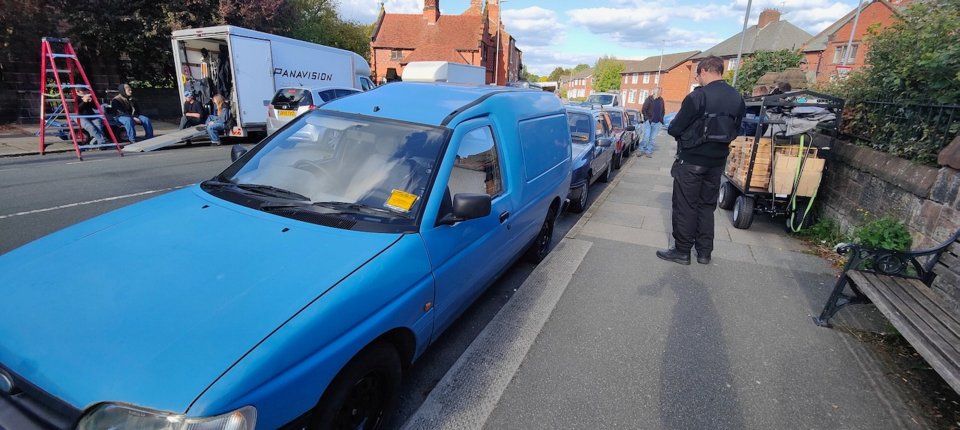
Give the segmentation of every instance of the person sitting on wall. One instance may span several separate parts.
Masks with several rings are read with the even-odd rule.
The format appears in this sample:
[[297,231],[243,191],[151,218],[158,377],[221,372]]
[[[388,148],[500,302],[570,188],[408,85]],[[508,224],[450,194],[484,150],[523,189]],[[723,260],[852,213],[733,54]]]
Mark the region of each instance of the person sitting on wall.
[[[105,130],[103,122],[101,118],[88,118],[85,116],[99,115],[100,113],[97,109],[90,91],[86,89],[77,89],[76,91],[79,102],[77,105],[77,113],[82,117],[78,119],[81,126],[91,137],[91,143],[97,145],[106,145],[108,142],[104,135]],[[101,146],[101,149],[106,149],[106,146]]]
[[152,124],[149,118],[142,114],[138,104],[138,100],[133,97],[133,89],[129,84],[125,83],[119,86],[119,93],[111,102],[111,106],[115,114],[117,119],[126,129],[128,138],[131,143],[136,142],[136,130],[135,126],[138,124],[142,126],[144,130],[144,138],[149,139],[153,137],[153,131]]
[[208,134],[211,140],[211,145],[219,146],[221,143],[220,133],[224,131],[229,123],[231,114],[229,106],[226,105],[224,99],[220,94],[213,95],[211,112],[206,121],[207,129]]
[[184,129],[186,128],[204,124],[205,117],[204,106],[196,99],[192,90],[188,90],[184,92],[185,101],[182,108],[184,113],[180,123],[179,129]]

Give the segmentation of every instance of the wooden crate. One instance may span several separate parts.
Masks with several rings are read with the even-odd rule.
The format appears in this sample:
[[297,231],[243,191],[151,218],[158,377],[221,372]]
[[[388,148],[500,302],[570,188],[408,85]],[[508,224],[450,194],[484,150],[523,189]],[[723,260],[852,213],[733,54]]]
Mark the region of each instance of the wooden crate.
[[[789,194],[792,190],[793,184],[796,176],[799,159],[796,155],[792,156],[777,153],[773,169],[773,180],[770,185],[770,191],[775,194]],[[817,191],[822,175],[823,170],[825,163],[824,159],[808,157],[805,161],[796,193],[799,196],[810,197]]]
[[[785,160],[792,157],[796,161],[799,151],[799,146],[793,145],[773,145],[771,138],[760,138],[757,147],[757,152],[753,162],[753,171],[750,183],[750,188],[755,191],[766,191],[771,189],[771,175],[774,170],[774,163],[775,159]],[[726,176],[741,189],[745,189],[746,176],[749,169],[753,148],[754,138],[741,136],[730,143],[730,151],[725,169]],[[817,148],[803,148],[809,159],[816,159],[818,152]],[[800,180],[805,184],[809,181],[804,173]],[[781,188],[779,182],[775,177],[774,183],[779,191]],[[806,164],[813,169],[818,162]],[[819,168],[822,173],[822,160],[820,160]],[[782,165],[781,170],[787,169],[787,165]],[[801,187],[806,193],[809,188]],[[796,169],[796,162],[791,165]],[[788,161],[780,161],[784,164]]]

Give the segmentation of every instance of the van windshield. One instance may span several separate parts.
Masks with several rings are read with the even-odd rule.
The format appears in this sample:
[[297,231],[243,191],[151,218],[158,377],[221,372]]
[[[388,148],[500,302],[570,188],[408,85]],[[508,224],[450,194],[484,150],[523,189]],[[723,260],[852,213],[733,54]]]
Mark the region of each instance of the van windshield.
[[595,104],[608,105],[612,104],[614,96],[607,94],[593,94],[588,97],[587,103]]
[[[254,152],[229,168],[214,181],[224,186],[259,191],[267,195],[269,202],[260,209],[283,209],[274,213],[311,210],[328,215],[351,217],[356,221],[411,227],[418,218],[447,136],[446,129],[368,117],[338,114],[318,110],[306,114],[253,150]],[[375,227],[371,231],[386,231]]]

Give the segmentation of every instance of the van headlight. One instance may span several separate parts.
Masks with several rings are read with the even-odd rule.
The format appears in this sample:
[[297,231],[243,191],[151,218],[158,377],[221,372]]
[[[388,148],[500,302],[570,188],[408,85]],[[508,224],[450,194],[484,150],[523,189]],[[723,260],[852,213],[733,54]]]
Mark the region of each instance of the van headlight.
[[123,429],[156,430],[254,430],[256,421],[256,409],[250,405],[225,414],[211,417],[190,417],[180,414],[115,403],[107,403],[99,406],[84,415],[77,426],[77,430],[119,430]]

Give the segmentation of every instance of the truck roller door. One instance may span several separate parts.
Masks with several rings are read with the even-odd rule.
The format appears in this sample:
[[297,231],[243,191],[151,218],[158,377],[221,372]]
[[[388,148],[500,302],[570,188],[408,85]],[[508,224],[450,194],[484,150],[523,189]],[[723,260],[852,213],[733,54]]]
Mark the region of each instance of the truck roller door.
[[270,41],[238,36],[230,36],[234,75],[234,89],[239,107],[238,125],[245,128],[251,126],[266,126],[266,109],[263,102],[271,100],[275,92],[273,85],[273,65]]

